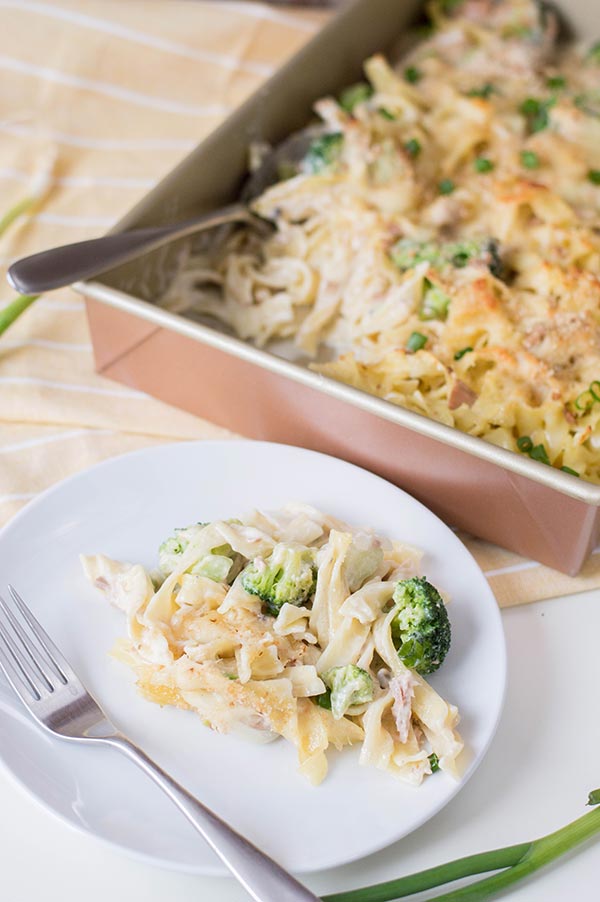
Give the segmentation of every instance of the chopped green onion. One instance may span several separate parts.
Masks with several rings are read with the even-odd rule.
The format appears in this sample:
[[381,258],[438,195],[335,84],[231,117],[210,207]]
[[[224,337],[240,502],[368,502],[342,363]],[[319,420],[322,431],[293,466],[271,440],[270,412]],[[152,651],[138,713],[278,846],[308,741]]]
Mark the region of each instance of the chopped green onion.
[[443,195],[447,195],[451,194],[455,190],[455,186],[454,182],[450,179],[444,179],[439,182],[438,187],[439,192]]
[[596,380],[593,380],[589,387],[589,390],[591,395],[595,401],[600,401],[600,381]]
[[427,757],[430,763],[431,771],[433,773],[439,770],[439,759],[437,754],[433,753]]
[[552,76],[547,79],[546,83],[547,87],[551,90],[561,90],[565,88],[567,84],[566,80],[564,76]]
[[588,179],[592,184],[596,185],[600,185],[600,170],[589,170],[588,175]]
[[528,454],[531,459],[550,465],[550,460],[544,445],[542,444],[534,445],[530,436],[522,436],[516,440],[518,449],[524,453]]
[[586,804],[590,806],[600,805],[600,789],[597,789],[590,792],[588,796],[588,800]]
[[525,150],[521,152],[521,162],[524,167],[530,169],[534,169],[538,168],[540,164],[540,160],[538,154],[533,151],[529,150]]
[[594,402],[588,389],[575,398],[574,404],[577,410],[584,411],[588,411],[592,406]]
[[428,340],[426,336],[419,332],[414,331],[416,332],[412,332],[407,341],[406,346],[406,350],[411,352],[415,352],[425,347]]
[[549,117],[548,110],[555,102],[555,98],[548,100],[541,100],[533,98],[527,98],[521,105],[519,109],[522,115],[526,118],[528,127],[530,133],[535,133],[543,130],[549,125]]
[[324,134],[312,141],[303,162],[304,169],[311,174],[318,174],[326,170],[331,168],[338,163],[341,153],[344,139],[343,134],[338,132]]
[[378,109],[378,113],[384,118],[389,121],[396,121],[396,116],[391,112],[387,109],[382,107]]
[[488,99],[492,94],[496,92],[496,89],[494,85],[490,83],[486,83],[486,84],[479,88],[473,88],[467,92],[467,96]]
[[339,104],[347,113],[351,115],[358,104],[366,101],[374,94],[373,89],[367,82],[359,82],[343,90],[339,96]]
[[327,710],[331,710],[331,692],[329,689],[325,692],[317,696],[313,696],[312,699],[318,706]]
[[420,142],[415,138],[409,140],[405,143],[404,147],[407,153],[413,158],[418,157],[421,152],[422,147]]
[[413,66],[405,67],[404,73],[404,77],[407,82],[414,84],[420,81],[422,77],[422,73],[417,67]]
[[432,283],[428,279],[424,279],[424,283],[425,289],[422,302],[419,311],[419,319],[424,321],[431,320],[445,320],[447,316],[450,298],[442,289]]
[[461,360],[466,354],[473,351],[472,347],[468,346],[458,351],[454,354],[454,360],[457,361]]
[[238,676],[232,673],[226,673],[225,675],[229,681],[234,681],[238,680]]
[[544,444],[539,444],[532,447],[529,453],[530,458],[548,465],[550,465],[550,461],[546,450]]
[[483,157],[477,157],[474,162],[474,166],[475,170],[479,173],[484,174],[491,172],[494,168],[494,163],[490,159]]
[[576,471],[565,465],[562,465],[560,469],[567,474],[579,477],[580,474]]
[[452,258],[452,264],[457,268],[464,268],[468,263],[471,258],[471,256],[468,252],[463,250],[456,253]]

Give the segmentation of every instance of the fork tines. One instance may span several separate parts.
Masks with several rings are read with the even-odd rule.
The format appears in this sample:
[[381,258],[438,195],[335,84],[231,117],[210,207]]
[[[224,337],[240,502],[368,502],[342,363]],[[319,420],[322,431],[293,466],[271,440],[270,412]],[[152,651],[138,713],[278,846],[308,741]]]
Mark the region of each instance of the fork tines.
[[14,588],[9,585],[10,598],[8,602],[0,595],[0,668],[13,688],[26,704],[37,701],[53,693],[55,689],[68,683],[67,673],[70,669],[62,655]]

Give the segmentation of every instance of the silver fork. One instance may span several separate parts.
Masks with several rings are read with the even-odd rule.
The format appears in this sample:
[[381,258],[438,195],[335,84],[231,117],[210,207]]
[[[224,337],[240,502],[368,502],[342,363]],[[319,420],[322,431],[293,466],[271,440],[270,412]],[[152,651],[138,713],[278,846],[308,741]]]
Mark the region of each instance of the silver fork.
[[122,752],[146,773],[176,805],[256,902],[321,902],[318,898],[269,857],[230,827],[173,779],[112,724],[101,708],[88,692],[67,661],[13,587],[8,586],[11,602],[0,596],[0,667],[12,687],[38,723],[55,735],[67,740],[108,745]]

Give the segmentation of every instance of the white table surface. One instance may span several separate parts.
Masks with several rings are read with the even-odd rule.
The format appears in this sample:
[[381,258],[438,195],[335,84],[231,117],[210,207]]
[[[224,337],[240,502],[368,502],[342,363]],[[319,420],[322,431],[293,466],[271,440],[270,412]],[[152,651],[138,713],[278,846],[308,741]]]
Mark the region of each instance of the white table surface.
[[[504,716],[489,753],[462,792],[432,821],[394,846],[374,856],[332,872],[314,875],[305,880],[316,893],[331,892],[388,879],[471,853],[531,839],[555,829],[584,813],[588,791],[600,786],[600,591],[504,610],[503,617],[508,646],[509,682]],[[9,902],[55,902],[99,902],[129,900],[133,902],[246,902],[248,897],[231,879],[199,878],[167,871],[134,861],[63,825],[25,796],[4,772],[0,772],[0,898]],[[599,898],[600,837],[505,896],[515,902],[596,902]]]

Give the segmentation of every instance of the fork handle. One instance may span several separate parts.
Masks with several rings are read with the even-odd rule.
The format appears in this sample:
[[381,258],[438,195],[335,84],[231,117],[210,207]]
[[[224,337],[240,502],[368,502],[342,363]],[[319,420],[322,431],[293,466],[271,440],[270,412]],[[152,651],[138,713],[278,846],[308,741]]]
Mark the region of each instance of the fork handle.
[[268,856],[234,830],[187,791],[133,743],[124,736],[114,736],[104,741],[123,752],[150,777],[175,804],[256,902],[321,902],[317,897]]

